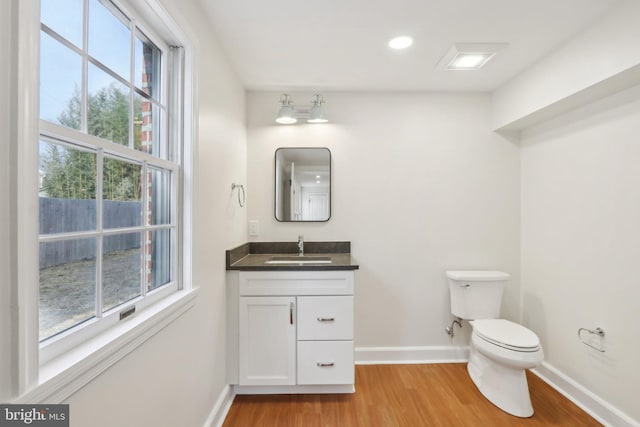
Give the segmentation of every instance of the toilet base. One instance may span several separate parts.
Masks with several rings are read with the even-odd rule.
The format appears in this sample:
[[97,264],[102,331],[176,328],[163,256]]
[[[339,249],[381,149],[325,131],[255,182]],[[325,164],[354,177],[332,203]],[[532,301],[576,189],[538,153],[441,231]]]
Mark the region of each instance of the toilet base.
[[512,415],[523,418],[531,417],[534,413],[530,398],[525,370],[521,368],[508,366],[490,359],[481,353],[472,343],[470,350],[470,357],[467,369],[472,380],[480,392],[492,403],[502,410]]

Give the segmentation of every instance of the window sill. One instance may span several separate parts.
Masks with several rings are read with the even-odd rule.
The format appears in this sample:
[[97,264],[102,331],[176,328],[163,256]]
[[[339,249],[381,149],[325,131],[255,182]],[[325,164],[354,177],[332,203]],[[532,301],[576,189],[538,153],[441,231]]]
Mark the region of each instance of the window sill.
[[137,314],[123,321],[116,326],[74,348],[70,351],[48,362],[40,367],[39,382],[36,386],[17,398],[13,403],[36,403],[40,402],[59,403],[74,393],[187,311],[195,304],[200,289],[196,288],[188,291],[179,291]]

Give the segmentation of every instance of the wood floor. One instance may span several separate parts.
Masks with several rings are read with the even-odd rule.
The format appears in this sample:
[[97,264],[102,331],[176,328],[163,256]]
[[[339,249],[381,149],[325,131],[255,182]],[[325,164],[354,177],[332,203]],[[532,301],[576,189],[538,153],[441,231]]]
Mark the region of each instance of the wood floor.
[[468,376],[465,364],[423,364],[419,365],[356,365],[356,393],[347,395],[267,395],[257,396],[237,395],[222,427],[389,427],[400,426],[404,427],[439,426],[447,427],[464,426],[476,427],[525,426],[597,426],[601,425],[579,408],[533,374],[527,373],[531,397],[535,413],[532,418],[522,419],[506,414],[486,400],[476,388]]

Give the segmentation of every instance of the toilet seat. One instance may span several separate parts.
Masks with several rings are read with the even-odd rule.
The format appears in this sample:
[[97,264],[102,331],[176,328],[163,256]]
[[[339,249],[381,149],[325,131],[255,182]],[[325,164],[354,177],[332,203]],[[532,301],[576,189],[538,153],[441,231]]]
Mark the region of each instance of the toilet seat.
[[521,352],[537,352],[540,348],[540,344],[539,339],[535,333],[523,326],[505,319],[480,319],[469,322],[473,325],[473,333],[484,340],[492,344],[512,351]]

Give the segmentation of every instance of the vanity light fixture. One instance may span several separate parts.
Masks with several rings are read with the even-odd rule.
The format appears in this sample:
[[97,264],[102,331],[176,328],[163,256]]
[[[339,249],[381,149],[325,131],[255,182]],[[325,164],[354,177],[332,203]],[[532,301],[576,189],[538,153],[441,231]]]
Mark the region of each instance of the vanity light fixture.
[[306,118],[307,123],[327,123],[328,121],[323,105],[325,102],[321,94],[314,94],[310,106],[298,108],[294,108],[291,96],[287,94],[281,94],[280,101],[281,107],[275,121],[280,124],[293,124],[298,123],[298,119]]
[[312,105],[307,122],[310,123],[324,123],[328,122],[323,106],[324,102],[322,95],[318,94],[314,94],[314,97],[312,101]]
[[286,94],[282,94],[280,100],[282,106],[275,121],[280,124],[296,124],[297,120],[294,109],[293,110],[292,100],[290,96]]
[[501,50],[508,45],[505,43],[455,43],[447,52],[438,63],[436,67],[443,69],[456,71],[457,70],[477,70],[481,68]]

